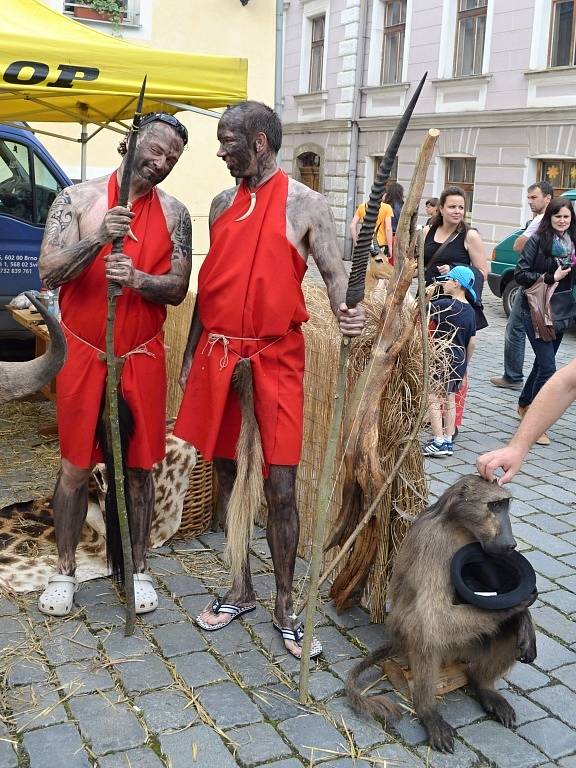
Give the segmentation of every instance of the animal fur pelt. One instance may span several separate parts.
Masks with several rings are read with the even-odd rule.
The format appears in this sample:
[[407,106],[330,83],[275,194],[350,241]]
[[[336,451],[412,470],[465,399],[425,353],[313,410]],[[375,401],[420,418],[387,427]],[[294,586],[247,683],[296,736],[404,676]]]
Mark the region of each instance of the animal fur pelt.
[[260,434],[254,411],[253,381],[251,363],[249,359],[240,359],[236,365],[233,377],[233,385],[239,400],[242,419],[240,433],[236,449],[236,477],[228,503],[227,520],[227,540],[224,554],[230,566],[232,580],[239,578],[245,565],[255,517],[261,505],[263,494],[263,483],[262,468],[264,463]]
[[[115,473],[118,469],[114,464],[111,436],[108,422],[105,416],[107,412],[106,402],[107,394],[106,389],[103,395],[97,431],[97,436],[102,450],[108,480],[105,500],[106,542],[106,550],[108,566],[114,579],[122,583],[124,582],[124,562],[116,492]],[[134,419],[129,407],[122,394],[118,390],[118,416],[120,431],[122,462],[122,471],[124,482],[124,488],[127,510],[129,510],[131,503],[127,470],[125,458],[127,454],[129,442],[134,432]],[[128,522],[130,525],[130,514],[128,514]]]
[[[2,546],[0,553],[0,593],[3,588],[24,593],[44,588],[48,577],[53,573],[57,560],[51,504],[51,498],[13,504],[0,509],[0,539]],[[165,459],[153,468],[155,503],[151,534],[151,548],[158,547],[177,533],[180,526],[183,505],[189,485],[189,475],[196,463],[196,452],[193,446],[172,435],[167,435]],[[77,553],[77,577],[80,582],[109,575],[106,557],[106,528],[104,520],[104,501],[107,486],[104,465],[97,465],[90,478],[88,514]]]

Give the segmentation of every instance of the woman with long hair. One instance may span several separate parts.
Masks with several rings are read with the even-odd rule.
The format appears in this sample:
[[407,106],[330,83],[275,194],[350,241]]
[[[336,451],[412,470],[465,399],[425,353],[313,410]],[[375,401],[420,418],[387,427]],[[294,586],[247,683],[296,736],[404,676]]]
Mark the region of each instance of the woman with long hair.
[[404,189],[398,182],[389,182],[386,187],[385,196],[384,194],[383,202],[391,206],[393,211],[392,224],[392,232],[395,235],[400,215],[404,201]]
[[[516,267],[514,277],[523,290],[522,303],[522,316],[527,335],[535,355],[533,367],[520,394],[518,404],[518,414],[522,417],[542,387],[556,371],[555,356],[563,337],[563,333],[556,330],[554,339],[547,341],[537,337],[524,290],[532,286],[542,277],[545,284],[550,285],[557,283],[556,293],[572,290],[576,277],[576,220],[572,204],[567,198],[559,197],[551,200],[547,207],[537,232],[526,243]],[[536,442],[541,445],[547,445],[551,441],[545,433]]]
[[424,264],[426,271],[426,283],[430,284],[440,275],[444,275],[455,265],[473,266],[485,279],[488,272],[487,261],[483,244],[478,231],[467,226],[464,220],[466,209],[466,200],[464,191],[456,186],[450,186],[442,191],[438,203],[438,211],[424,231],[425,240],[424,247]]
[[447,274],[452,267],[462,265],[471,267],[475,274],[475,290],[479,303],[476,307],[477,330],[486,327],[487,323],[481,311],[481,297],[484,281],[488,272],[487,260],[483,243],[478,231],[467,226],[464,220],[466,209],[465,193],[457,186],[448,186],[440,195],[437,214],[433,217],[431,223],[423,229],[424,241],[424,265],[427,285],[433,283],[437,277]]
[[[475,276],[474,290],[476,295],[476,300],[473,304],[476,322],[476,330],[480,330],[488,325],[482,309],[481,298],[484,280],[488,272],[487,260],[482,240],[477,230],[468,227],[464,220],[466,209],[466,200],[464,191],[456,186],[449,186],[443,190],[438,201],[438,208],[429,225],[423,228],[424,246],[424,265],[427,285],[431,284],[439,277],[448,273],[453,267],[461,265],[471,268]],[[462,423],[465,400],[468,388],[468,377],[466,373],[461,388],[456,397],[456,435]]]

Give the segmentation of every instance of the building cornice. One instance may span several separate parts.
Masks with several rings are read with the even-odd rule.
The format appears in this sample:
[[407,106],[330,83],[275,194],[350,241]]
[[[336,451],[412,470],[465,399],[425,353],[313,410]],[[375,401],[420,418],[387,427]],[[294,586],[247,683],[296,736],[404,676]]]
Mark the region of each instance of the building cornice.
[[[482,128],[519,127],[523,128],[539,125],[563,125],[576,123],[576,106],[572,107],[548,108],[533,108],[506,110],[487,110],[475,112],[451,113],[430,113],[413,115],[410,122],[410,129],[427,130],[432,127],[440,129],[467,127],[473,126]],[[283,124],[284,134],[321,133],[332,131],[350,131],[351,121],[343,119],[308,122],[293,122]],[[399,115],[376,117],[363,117],[358,120],[361,131],[386,130],[396,127]]]
[[331,120],[325,120],[305,122],[298,122],[282,123],[283,133],[287,135],[291,134],[314,133],[324,133],[330,131],[350,131],[351,123],[350,119],[333,119]]
[[[486,128],[519,127],[524,128],[539,125],[558,125],[573,124],[576,120],[576,107],[563,107],[559,108],[531,108],[507,110],[490,110],[453,113],[433,113],[413,115],[410,121],[410,128],[414,129],[445,128],[473,127]],[[384,128],[393,128],[397,124],[398,116],[377,118],[360,118],[359,123],[361,130],[376,130]]]

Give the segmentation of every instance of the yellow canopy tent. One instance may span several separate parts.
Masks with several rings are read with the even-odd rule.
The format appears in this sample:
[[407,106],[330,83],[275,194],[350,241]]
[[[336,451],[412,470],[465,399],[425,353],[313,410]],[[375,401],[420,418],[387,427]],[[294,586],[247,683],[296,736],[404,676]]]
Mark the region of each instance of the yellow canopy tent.
[[[147,74],[145,112],[160,110],[173,113],[186,109],[202,112],[246,99],[247,61],[239,58],[197,55],[142,47],[95,31],[56,12],[37,0],[0,0],[0,121],[79,122],[83,127],[81,140],[83,151],[87,141],[104,127],[132,116],[143,78]],[[98,127],[89,137],[86,130],[87,123],[95,123]]]

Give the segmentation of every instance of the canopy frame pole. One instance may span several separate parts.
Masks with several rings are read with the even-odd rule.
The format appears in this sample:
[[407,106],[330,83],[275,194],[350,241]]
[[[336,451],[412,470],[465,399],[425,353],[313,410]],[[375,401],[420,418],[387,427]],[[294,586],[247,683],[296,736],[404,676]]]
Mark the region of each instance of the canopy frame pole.
[[219,112],[198,107],[179,102],[172,101],[164,99],[163,103],[176,108],[180,110],[190,111],[206,116],[212,117],[218,119],[222,118],[222,112]]
[[37,134],[47,136],[64,140],[76,143],[78,143],[78,139],[69,136],[39,129],[31,127],[27,125],[22,125],[21,123],[13,121],[7,121],[2,124],[25,130],[33,134]]
[[80,139],[81,147],[81,154],[80,173],[82,182],[86,181],[87,152],[87,144],[88,138],[87,125],[86,121],[81,121],[81,135]]

